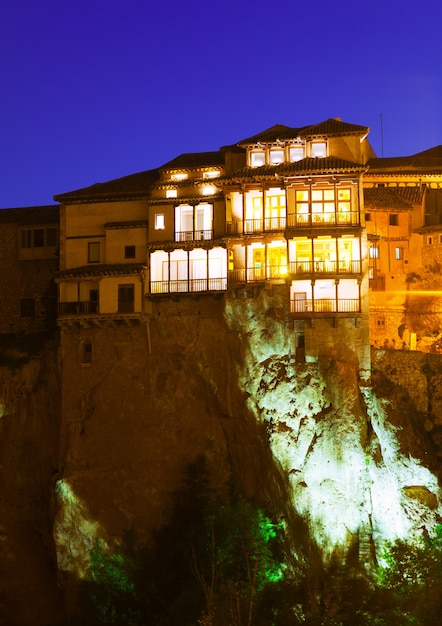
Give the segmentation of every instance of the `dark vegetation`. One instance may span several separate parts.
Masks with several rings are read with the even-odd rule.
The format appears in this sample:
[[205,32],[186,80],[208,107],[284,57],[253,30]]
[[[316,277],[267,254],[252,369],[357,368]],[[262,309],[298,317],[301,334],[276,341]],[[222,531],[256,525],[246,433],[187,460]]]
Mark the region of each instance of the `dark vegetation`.
[[128,533],[122,545],[111,551],[98,541],[91,552],[89,572],[80,589],[78,614],[69,622],[71,626],[113,625],[120,626],[277,626],[304,624],[319,626],[401,626],[408,624],[424,626],[437,624],[442,611],[442,527],[438,528],[434,537],[423,534],[420,543],[411,547],[399,542],[389,547],[380,565],[368,572],[359,566],[356,543],[345,560],[337,555],[326,568],[322,567],[317,549],[310,550],[310,558],[305,554],[296,564],[289,550],[284,525],[243,497],[232,484],[222,498],[211,491],[203,460],[190,467],[185,487],[176,494],[174,508],[168,526],[158,531],[150,546],[138,546],[134,533]]

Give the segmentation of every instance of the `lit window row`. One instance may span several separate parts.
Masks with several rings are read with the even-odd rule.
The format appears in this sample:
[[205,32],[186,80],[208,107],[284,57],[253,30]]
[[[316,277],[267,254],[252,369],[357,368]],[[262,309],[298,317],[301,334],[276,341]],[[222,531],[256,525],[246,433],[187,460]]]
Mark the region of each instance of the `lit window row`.
[[[180,173],[175,173],[170,176],[171,180],[174,181],[178,182],[186,180],[189,178],[189,174],[186,172],[178,172]],[[218,170],[211,170],[207,171],[202,172],[202,178],[205,179],[211,179],[216,178],[220,176],[220,171]]]
[[307,145],[303,144],[266,149],[254,149],[249,152],[249,164],[253,167],[259,167],[265,165],[278,165],[284,162],[296,162],[308,157],[323,158],[327,156],[327,143],[324,141],[314,141]]
[[[217,188],[212,185],[204,185],[201,190],[202,195],[207,196],[213,195],[216,193],[216,189]],[[167,189],[166,192],[166,198],[177,198],[178,194],[177,189]]]

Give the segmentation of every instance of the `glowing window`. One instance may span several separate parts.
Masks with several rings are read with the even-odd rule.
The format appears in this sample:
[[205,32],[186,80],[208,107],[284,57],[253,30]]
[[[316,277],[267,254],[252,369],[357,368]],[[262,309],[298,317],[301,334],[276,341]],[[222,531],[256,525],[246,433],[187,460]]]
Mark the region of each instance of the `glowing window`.
[[269,160],[270,164],[273,165],[279,164],[283,162],[284,160],[284,151],[280,149],[276,150],[276,149],[270,151]]
[[171,180],[176,181],[180,181],[185,180],[188,178],[188,174],[186,173],[177,173],[171,175]]
[[395,259],[397,260],[401,260],[403,257],[403,248],[399,247],[396,247],[395,250]]
[[312,142],[311,147],[311,156],[314,157],[321,158],[326,157],[326,142]]
[[205,195],[212,195],[216,192],[216,188],[212,185],[205,185],[202,190],[202,194]]
[[216,171],[209,171],[203,172],[203,178],[208,179],[210,179],[219,177],[220,173],[218,170]]
[[177,196],[177,190],[175,189],[167,189],[166,192],[166,198],[176,198]]
[[155,230],[163,230],[165,227],[165,215],[163,214],[155,214]]
[[91,242],[89,243],[88,244],[88,263],[99,263],[100,261],[100,243],[98,242]]
[[289,152],[289,156],[290,162],[295,162],[304,159],[304,147],[302,146],[296,146],[294,147],[290,147]]
[[265,153],[262,151],[258,152],[252,152],[251,155],[251,166],[254,167],[259,167],[265,164]]
[[378,259],[379,257],[379,248],[376,246],[370,246],[369,251],[369,257],[373,259]]

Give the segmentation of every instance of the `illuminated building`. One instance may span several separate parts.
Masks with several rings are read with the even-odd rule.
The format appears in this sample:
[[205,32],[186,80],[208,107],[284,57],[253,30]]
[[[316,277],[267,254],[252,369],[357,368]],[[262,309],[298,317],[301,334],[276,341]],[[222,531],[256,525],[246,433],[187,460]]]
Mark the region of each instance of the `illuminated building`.
[[[437,271],[437,265],[442,259],[439,246],[442,232],[442,147],[436,147],[412,156],[391,158],[373,158],[367,162],[368,167],[364,177],[364,192],[365,220],[369,245],[370,323],[370,334],[372,342],[377,341],[381,345],[384,340],[400,340],[398,329],[408,324],[412,333],[415,329],[407,316],[409,301],[415,276],[432,268]],[[422,299],[422,313],[425,313],[424,301]]]
[[139,320],[154,313],[158,298],[224,293],[243,288],[249,297],[259,288],[285,290],[287,315],[293,328],[292,350],[302,359],[316,359],[324,353],[338,357],[344,339],[348,337],[360,370],[367,370],[369,365],[367,248],[362,200],[362,179],[368,159],[375,156],[367,139],[369,128],[332,119],[316,125],[300,128],[277,125],[252,137],[214,152],[184,154],[156,169],[55,197],[61,202],[62,243],[60,248],[59,299],[59,324],[63,327],[76,323]]

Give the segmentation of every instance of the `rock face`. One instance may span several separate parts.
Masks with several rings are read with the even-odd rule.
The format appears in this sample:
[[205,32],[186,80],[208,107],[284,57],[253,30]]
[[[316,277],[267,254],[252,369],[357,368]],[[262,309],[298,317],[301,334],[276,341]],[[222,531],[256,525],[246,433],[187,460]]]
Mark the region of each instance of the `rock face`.
[[[414,537],[425,526],[431,528],[441,514],[438,468],[442,364],[440,355],[378,351],[374,353],[372,385],[358,378],[357,366],[326,355],[308,364],[292,353],[291,329],[281,298],[264,290],[254,294],[238,291],[219,300],[213,297],[155,302],[145,324],[62,328],[58,362],[54,345],[18,369],[1,368],[2,408],[0,452],[2,468],[0,523],[3,532],[2,551],[0,613],[11,617],[2,624],[49,624],[60,613],[61,595],[69,613],[75,600],[75,580],[84,574],[92,544],[97,536],[112,546],[132,526],[143,540],[168,519],[174,492],[181,487],[188,465],[204,454],[214,486],[222,486],[233,475],[245,494],[285,518],[289,526],[297,518],[307,523],[311,541],[319,546],[324,560],[358,546],[360,558],[368,567],[385,540]],[[92,363],[81,363],[81,341],[91,342]],[[23,584],[24,568],[29,579]]]
[[57,569],[56,552],[52,534],[53,518],[53,496],[54,476],[58,462],[60,415],[60,390],[56,346],[51,342],[40,355],[29,358],[27,354],[10,355],[5,366],[0,367],[0,588],[0,624],[10,626],[38,626],[51,623],[62,614],[62,598],[57,582]]

